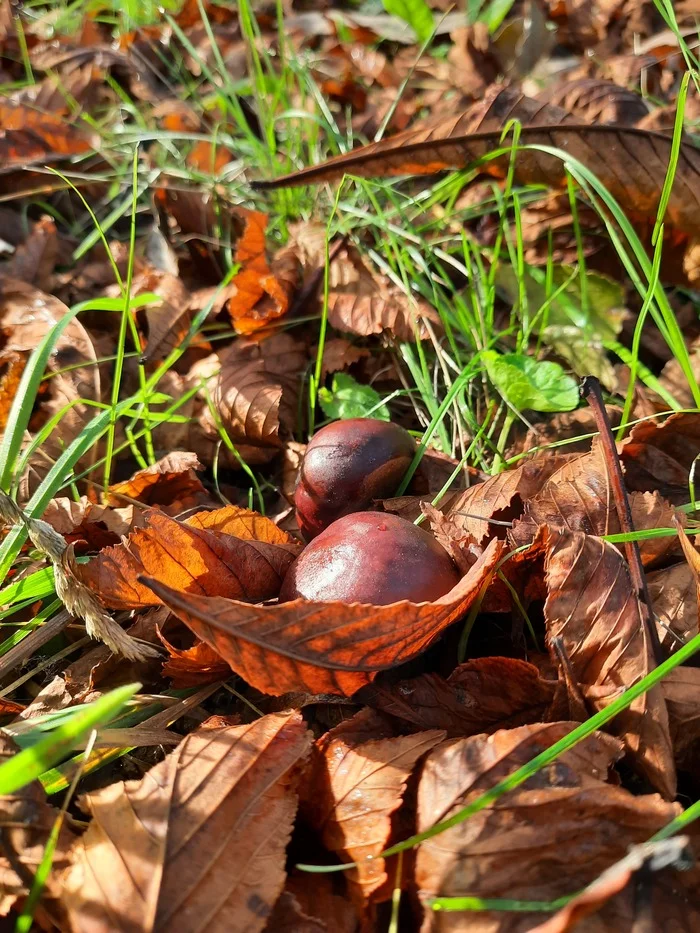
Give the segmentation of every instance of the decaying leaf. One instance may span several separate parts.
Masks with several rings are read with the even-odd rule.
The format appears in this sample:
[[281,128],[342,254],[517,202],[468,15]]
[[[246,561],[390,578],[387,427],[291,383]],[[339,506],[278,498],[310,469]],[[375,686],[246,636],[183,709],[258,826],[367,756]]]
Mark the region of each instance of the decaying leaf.
[[297,807],[295,770],[308,752],[310,739],[298,712],[267,715],[246,726],[229,725],[225,719],[214,717],[183,740],[176,750],[138,781],[113,784],[82,799],[92,818],[89,829],[74,845],[73,863],[63,880],[62,902],[74,933],[121,930],[130,933],[147,933],[175,929],[187,933],[205,931],[262,931],[285,882],[285,852]]
[[688,501],[690,471],[696,458],[700,453],[700,413],[676,413],[661,423],[655,420],[646,420],[634,426],[629,436],[621,443],[620,454],[623,465],[627,488],[631,490],[648,491],[656,490],[673,504],[682,504]]
[[559,107],[591,124],[605,124],[619,126],[633,126],[650,112],[645,100],[633,91],[609,81],[592,78],[581,78],[553,86],[537,95],[537,100]]
[[396,666],[418,655],[432,643],[446,627],[465,613],[490,577],[501,554],[502,544],[494,540],[465,577],[447,594],[435,602],[417,604],[404,601],[385,606],[314,602],[298,599],[275,606],[252,606],[236,600],[202,596],[177,591],[152,578],[142,580],[200,638],[216,650],[242,678],[261,691],[275,695],[296,691],[349,695],[374,679],[378,671]]
[[162,642],[168,652],[169,657],[163,666],[163,676],[170,679],[174,689],[197,687],[227,679],[231,674],[231,670],[228,664],[207,644],[199,641],[191,648],[182,650],[174,647],[159,633]]
[[556,682],[543,677],[534,665],[512,658],[477,658],[459,665],[446,680],[434,673],[425,673],[416,678],[389,685],[371,685],[362,691],[361,698],[372,707],[418,729],[442,729],[448,737],[473,735],[542,720],[554,698]]
[[[635,797],[623,788],[605,783],[608,769],[621,754],[616,740],[596,732],[518,788],[470,818],[422,844],[416,858],[416,879],[422,898],[465,895],[532,901],[549,901],[577,891],[595,879],[609,865],[625,855],[629,845],[643,842],[676,814],[678,805],[664,802],[658,795]],[[438,821],[447,818],[570,731],[573,723],[554,723],[529,726],[445,742],[427,756],[418,788],[418,831],[424,831]],[[477,931],[481,933],[524,933],[546,915],[530,913],[455,913],[426,911],[425,931]]]
[[108,501],[109,505],[123,505],[125,501],[135,500],[151,507],[159,507],[168,514],[175,515],[197,506],[201,506],[210,502],[210,498],[196,472],[203,468],[196,454],[182,451],[176,451],[163,457],[151,466],[137,472],[128,480],[110,485]]
[[[638,600],[624,559],[614,547],[598,538],[578,532],[552,532],[545,564],[545,576],[548,593],[545,608],[548,643],[560,638],[573,672],[585,696],[587,687],[601,687],[621,691],[648,674],[655,665],[652,649],[642,619]],[[652,785],[671,800],[675,795],[675,772],[666,705],[660,688],[656,687],[637,699],[613,721],[613,729],[620,736],[637,767]],[[594,708],[603,708],[612,697],[600,698],[592,691],[590,702]]]

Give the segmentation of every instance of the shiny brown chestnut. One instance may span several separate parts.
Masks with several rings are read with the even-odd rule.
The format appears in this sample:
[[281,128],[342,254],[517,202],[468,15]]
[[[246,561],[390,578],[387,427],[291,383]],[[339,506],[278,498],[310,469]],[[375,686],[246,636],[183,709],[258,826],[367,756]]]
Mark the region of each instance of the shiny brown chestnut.
[[409,433],[399,425],[374,419],[350,419],[331,423],[324,427],[313,436],[306,450],[295,491],[295,502],[299,527],[305,538],[309,541],[342,516],[366,509],[373,500],[393,496],[415,453],[416,446]]
[[315,601],[353,602],[385,605],[402,600],[417,602],[434,601],[446,593],[459,581],[459,575],[449,555],[427,531],[393,514],[374,512],[359,512],[342,517],[328,527],[309,544],[291,566],[284,579],[280,595],[280,602],[300,597]]

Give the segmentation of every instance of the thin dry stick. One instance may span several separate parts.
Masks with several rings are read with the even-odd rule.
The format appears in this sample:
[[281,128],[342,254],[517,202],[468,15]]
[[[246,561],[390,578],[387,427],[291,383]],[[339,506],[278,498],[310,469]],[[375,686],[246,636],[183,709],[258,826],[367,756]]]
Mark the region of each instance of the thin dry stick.
[[[589,404],[594,414],[602,445],[607,470],[610,481],[621,530],[624,534],[631,534],[635,532],[632,516],[614,436],[605,407],[599,380],[593,376],[583,378],[580,389],[581,395]],[[665,659],[657,631],[651,598],[648,589],[638,544],[636,539],[624,542],[625,552],[633,585],[637,595],[642,619],[647,631],[656,663],[659,664]]]

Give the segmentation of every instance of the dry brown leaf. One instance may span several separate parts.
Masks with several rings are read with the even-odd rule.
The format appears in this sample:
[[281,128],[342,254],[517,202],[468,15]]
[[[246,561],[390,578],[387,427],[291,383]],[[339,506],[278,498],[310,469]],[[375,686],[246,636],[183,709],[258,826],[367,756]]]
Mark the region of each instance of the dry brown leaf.
[[425,673],[416,678],[391,685],[372,685],[362,690],[361,699],[373,708],[422,730],[441,729],[450,737],[465,736],[541,721],[554,698],[556,682],[544,679],[535,666],[517,659],[494,657],[474,659],[458,666],[446,680],[434,673]]
[[152,579],[144,581],[171,610],[200,638],[216,650],[244,680],[262,692],[279,695],[289,692],[323,693],[349,696],[374,679],[378,671],[396,666],[423,652],[448,625],[463,615],[491,576],[502,552],[502,544],[494,540],[468,574],[445,596],[433,603],[416,604],[405,601],[385,606],[314,602],[298,599],[275,606],[252,606],[233,600],[180,593]]
[[351,731],[352,720],[337,730],[332,730],[317,741],[305,785],[306,816],[320,835],[325,848],[346,862],[358,862],[360,866],[347,874],[350,895],[359,910],[366,908],[373,896],[388,881],[385,860],[376,856],[389,844],[392,815],[401,805],[406,782],[420,758],[444,738],[444,733],[436,730],[405,736],[366,739],[361,730],[359,737]]
[[342,371],[346,369],[363,358],[369,356],[369,351],[354,346],[344,338],[332,338],[324,342],[322,364],[322,377],[335,372]]
[[[597,536],[619,534],[622,530],[614,502],[602,445],[594,441],[592,451],[579,457],[567,460],[526,503],[521,521],[517,521],[509,534],[509,539],[516,546],[530,543],[541,525],[568,531],[580,531]],[[633,526],[637,531],[667,527],[672,527],[676,509],[656,492],[633,492],[629,497]],[[676,535],[640,540],[639,546],[644,566],[652,566],[679,554]]]
[[[545,608],[548,644],[555,638],[560,638],[575,678],[586,696],[586,688],[604,688],[611,693],[600,697],[592,689],[589,700],[596,709],[605,707],[612,699],[611,692],[624,690],[644,677],[656,666],[653,653],[640,611],[639,602],[624,559],[614,547],[598,538],[575,532],[552,532],[545,562],[545,577],[548,593]],[[671,800],[675,796],[676,780],[666,707],[661,689],[656,687],[637,699],[613,721],[613,727],[639,770],[651,784]]]
[[361,336],[379,335],[387,333],[402,341],[412,341],[418,337],[427,337],[425,321],[439,327],[439,316],[424,300],[406,295],[404,291],[384,277],[372,271],[354,247],[344,247],[335,257],[330,267],[330,283],[328,299],[328,321],[336,330]]
[[147,341],[143,350],[143,359],[150,362],[164,359],[172,350],[179,346],[189,331],[191,320],[191,295],[180,278],[173,274],[148,266],[136,276],[132,286],[132,293],[134,297],[144,293],[153,293],[160,298],[160,304],[149,304],[142,311],[147,327]]
[[256,601],[277,596],[286,571],[298,553],[299,547],[235,537],[217,530],[213,531],[189,521],[181,523],[159,511],[151,510],[145,516],[146,524],[130,534],[125,543],[105,549],[95,558],[78,569],[79,579],[89,586],[109,608],[131,609],[159,604],[152,590],[139,582],[139,576],[148,575],[176,590]]
[[[264,453],[273,452],[282,445],[281,434],[292,432],[297,420],[297,399],[307,358],[304,346],[287,333],[279,333],[261,341],[240,338],[218,357],[220,365],[219,373],[211,381],[210,390],[213,403],[233,443],[243,442],[250,448],[261,448]],[[206,409],[202,419],[205,429],[218,438],[219,434]]]
[[89,153],[99,148],[99,136],[86,130],[86,124],[78,124],[59,115],[48,113],[4,100],[0,105],[0,151],[3,173],[35,163],[43,163]]
[[698,602],[697,587],[690,566],[684,562],[647,574],[647,583],[655,614],[659,623],[658,630],[661,643],[667,650],[672,651],[698,634]]
[[228,310],[237,333],[252,333],[264,328],[286,314],[289,309],[292,296],[299,282],[300,265],[292,249],[281,250],[270,266],[267,259],[265,234],[269,215],[256,211],[246,211],[244,230],[237,244],[234,260],[240,267],[228,290]]
[[[414,129],[363,147],[313,167],[257,185],[263,189],[336,181],[346,174],[361,176],[432,174],[441,170],[463,168],[478,161],[500,145],[503,126],[510,120],[517,119],[523,124],[519,139],[520,146],[556,148],[580,160],[606,187],[629,217],[646,223],[655,219],[661,194],[658,177],[669,163],[672,142],[669,136],[631,128],[579,125],[562,109],[524,97],[516,88],[496,86],[485,95],[485,99],[463,113],[429,121]],[[681,145],[681,169],[677,172],[665,216],[668,227],[693,236],[700,232],[700,205],[695,194],[700,167],[700,151],[684,141]],[[562,159],[536,148],[520,151],[514,162],[514,179],[521,184],[541,184],[551,187],[564,188],[568,176]],[[509,152],[502,157],[480,163],[481,172],[504,178],[512,161]]]
[[559,107],[591,124],[606,124],[618,126],[632,126],[649,113],[649,107],[643,98],[633,91],[610,82],[596,78],[580,78],[560,84],[555,84],[537,95],[537,100]]
[[273,544],[298,546],[298,540],[278,527],[272,520],[252,510],[230,505],[220,509],[208,512],[202,511],[197,513],[186,520],[187,524],[193,527],[230,535],[246,540],[251,540]]
[[50,216],[43,216],[33,226],[26,240],[18,246],[10,260],[2,266],[2,274],[24,281],[41,289],[46,289],[50,287],[52,275],[58,259],[59,245],[55,222]]
[[620,446],[620,456],[623,464],[626,485],[629,490],[649,491],[658,490],[660,494],[676,505],[689,501],[689,474],[695,460],[700,453],[700,413],[675,413],[661,423],[655,420],[648,420],[635,425],[629,435]]
[[[583,930],[582,922],[603,909],[605,914],[598,919],[605,928],[619,930],[628,929],[633,933],[637,915],[636,894],[631,883],[636,878],[652,892],[652,915],[659,929],[692,930],[700,920],[697,908],[690,907],[682,896],[678,896],[677,883],[683,884],[685,877],[674,872],[664,872],[669,877],[665,886],[659,883],[658,873],[673,868],[686,872],[692,860],[692,853],[688,848],[688,837],[682,836],[631,847],[627,855],[606,870],[593,882],[553,916],[533,929],[530,933],[567,933],[572,930]],[[628,888],[627,904],[610,904],[610,900],[623,893]],[[585,929],[592,929],[590,921]],[[670,891],[662,889],[670,887]]]
[[[463,822],[420,845],[416,858],[416,880],[422,897],[470,895],[485,898],[547,901],[572,893],[594,880],[604,869],[624,855],[631,844],[643,842],[679,812],[678,805],[664,802],[658,795],[636,797],[620,787],[605,784],[609,768],[620,755],[618,742],[596,732],[520,787]],[[574,723],[549,723],[448,741],[430,753],[424,765],[418,790],[418,831],[423,831],[456,812],[572,730]],[[524,933],[543,915],[506,912],[451,913],[426,911],[423,932]]]
[[354,908],[345,891],[344,879],[336,875],[323,874],[315,875],[300,871],[293,871],[288,878],[287,887],[307,915],[317,917],[323,922],[328,933],[355,933],[358,926],[358,918]]
[[96,551],[118,543],[121,536],[127,533],[131,524],[133,510],[131,506],[121,509],[97,505],[84,496],[78,501],[64,497],[58,497],[50,501],[41,517],[64,537],[67,543],[75,545],[76,551],[89,550]]
[[209,504],[212,500],[195,471],[203,469],[196,454],[182,451],[176,451],[163,457],[154,464],[137,472],[128,480],[110,485],[108,501],[109,505],[122,505],[125,499],[139,501],[151,507],[158,507],[172,516],[198,506]]
[[64,877],[62,899],[73,933],[177,931],[181,933],[254,933],[263,929],[285,881],[285,852],[297,807],[295,770],[309,750],[310,737],[298,712],[266,715],[249,725],[235,726],[216,716],[184,739],[175,751],[137,782],[116,783],[82,798],[93,819],[86,833],[75,843],[72,867]]
[[268,933],[328,933],[328,928],[324,922],[306,914],[293,894],[286,890],[279,897],[264,929]]
[[159,632],[160,639],[168,652],[169,658],[163,666],[162,674],[171,680],[173,689],[180,689],[203,686],[209,684],[228,679],[231,675],[231,670],[228,664],[206,643],[199,641],[192,647],[184,650],[177,649],[168,642],[163,635]]
[[506,528],[503,523],[511,522],[521,515],[525,502],[536,494],[556,470],[568,460],[564,457],[547,456],[534,459],[513,470],[497,474],[484,482],[471,487],[455,497],[450,498],[442,509],[447,517],[479,545],[493,537],[505,537]]

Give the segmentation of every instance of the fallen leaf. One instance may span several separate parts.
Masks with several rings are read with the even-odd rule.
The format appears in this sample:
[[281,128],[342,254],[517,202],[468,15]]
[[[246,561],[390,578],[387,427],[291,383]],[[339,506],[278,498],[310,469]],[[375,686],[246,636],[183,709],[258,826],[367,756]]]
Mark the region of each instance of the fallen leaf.
[[426,321],[436,326],[440,325],[439,315],[424,300],[410,296],[386,278],[373,272],[354,247],[344,247],[336,255],[330,266],[328,305],[328,321],[336,330],[360,336],[380,335],[387,332],[400,341],[410,341],[427,336]]
[[[428,174],[448,169],[462,169],[482,159],[501,145],[502,126],[516,118],[523,124],[519,138],[520,146],[556,148],[581,161],[605,186],[630,218],[654,222],[662,192],[657,178],[669,163],[672,141],[668,136],[632,128],[577,125],[564,110],[527,98],[514,88],[496,86],[474,107],[457,116],[441,117],[416,128],[333,158],[322,164],[265,182],[257,182],[256,187],[265,189],[336,181],[347,174],[363,177]],[[676,174],[665,217],[668,226],[690,235],[699,233],[700,202],[686,192],[695,190],[700,167],[700,154],[694,146],[682,141],[680,162],[683,166]],[[520,184],[540,184],[550,187],[565,187],[568,175],[563,161],[555,155],[533,148],[520,152],[513,163],[515,181]],[[511,163],[509,150],[504,156],[481,163],[481,171],[504,179]]]
[[96,558],[78,568],[78,577],[97,594],[104,605],[110,608],[132,609],[159,604],[151,589],[140,582],[141,575],[154,575],[159,582],[173,589],[256,601],[277,596],[286,571],[298,553],[298,547],[241,538],[194,524],[191,520],[182,523],[159,511],[152,510],[146,514],[146,524],[130,534],[125,543],[104,549]]
[[324,922],[308,915],[304,912],[296,898],[286,889],[279,897],[264,929],[270,933],[327,933],[328,928]]
[[537,457],[512,470],[502,472],[479,484],[473,486],[449,500],[442,510],[454,523],[473,538],[478,546],[491,537],[505,537],[507,526],[522,514],[525,502],[537,493],[551,475],[565,462],[566,458],[554,456]]
[[171,680],[173,689],[183,689],[193,687],[198,687],[228,679],[231,675],[231,670],[228,664],[206,643],[199,641],[192,647],[184,650],[174,648],[159,631],[159,638],[168,652],[169,658],[163,665],[162,674]]
[[[590,453],[568,460],[552,473],[542,487],[526,502],[522,518],[516,521],[508,539],[517,546],[531,542],[540,526],[571,531],[579,531],[598,536],[618,534],[622,531],[614,501],[602,446],[595,438]],[[632,492],[629,497],[633,527],[638,531],[672,526],[677,510],[657,492]],[[651,566],[678,556],[678,541],[675,535],[638,541],[644,566]]]
[[[644,841],[678,813],[678,805],[664,802],[658,795],[634,796],[620,787],[606,784],[608,769],[620,755],[618,743],[609,737],[596,732],[523,784],[473,816],[420,845],[416,858],[416,882],[424,902],[435,896],[470,896],[546,902],[578,891],[626,853],[628,846]],[[418,832],[452,815],[572,730],[573,723],[542,723],[443,743],[426,758],[418,789]],[[467,914],[427,911],[423,931],[474,931],[480,933],[525,933],[542,914],[481,911]]]
[[[602,910],[600,921],[609,929],[634,931],[639,914],[637,893],[634,889],[633,881],[643,882],[650,892],[651,912],[646,906],[645,913],[659,929],[691,930],[700,920],[700,912],[678,890],[679,886],[687,889],[686,878],[671,869],[687,872],[693,861],[692,851],[688,847],[688,836],[677,836],[668,839],[631,846],[627,855],[610,867],[552,917],[535,927],[530,933],[565,933],[576,928],[583,929],[580,922]],[[626,903],[609,903],[626,890]],[[661,872],[670,877],[658,877]]]
[[137,472],[128,480],[110,485],[107,501],[110,505],[122,505],[125,500],[135,500],[151,507],[158,507],[168,514],[175,515],[201,505],[209,504],[212,500],[195,471],[203,469],[196,454],[182,451],[176,451],[165,456],[150,466]]
[[298,284],[300,267],[294,251],[289,249],[282,250],[270,265],[267,260],[265,234],[268,218],[267,214],[255,211],[246,211],[244,230],[236,246],[234,262],[240,265],[240,269],[233,279],[228,290],[228,310],[237,333],[247,334],[260,330],[285,315],[289,309],[291,298]]
[[[622,691],[648,674],[655,666],[654,656],[642,619],[637,594],[632,584],[626,562],[613,546],[595,537],[578,532],[552,531],[545,563],[545,578],[548,594],[544,609],[548,643],[559,637],[571,665],[571,669],[585,696],[587,687]],[[637,699],[613,721],[612,727],[624,742],[626,750],[642,774],[669,799],[674,798],[676,784],[667,710],[660,687],[655,687]],[[598,698],[592,692],[590,701],[595,709],[602,708],[610,701],[610,696]]]
[[436,730],[403,736],[365,740],[365,736],[355,737],[344,723],[339,732],[332,730],[318,740],[313,754],[304,794],[307,816],[319,834],[326,849],[335,854],[343,861],[360,863],[347,876],[350,894],[359,910],[366,908],[373,896],[388,881],[385,860],[376,856],[389,844],[391,829],[391,816],[401,805],[406,782],[420,758],[444,738],[444,733]]
[[131,524],[133,510],[131,506],[121,509],[97,505],[84,496],[78,501],[65,497],[58,497],[49,501],[41,517],[64,537],[67,543],[75,545],[78,552],[87,549],[95,551],[118,543],[122,535],[127,533]]
[[[307,872],[295,871],[289,875],[287,886],[306,914],[318,918],[323,922],[328,933],[355,933],[358,926],[358,918],[354,908],[346,894],[344,880],[337,875],[311,875]],[[342,893],[338,893],[339,882],[343,882]]]
[[689,565],[684,562],[647,574],[647,583],[658,625],[659,637],[663,646],[671,652],[698,634],[698,599],[696,583]]
[[[292,431],[297,421],[297,399],[301,384],[301,376],[308,360],[302,344],[286,333],[279,333],[262,341],[239,339],[219,356],[220,371],[212,380],[210,391],[213,403],[225,427],[234,443],[243,442],[251,447],[262,448],[266,453],[271,448],[273,454],[282,444],[281,434]],[[207,410],[202,421],[212,434],[218,437],[218,432]]]
[[82,798],[93,819],[87,831],[74,845],[72,866],[63,879],[62,901],[73,931],[131,931],[141,933],[170,930],[254,933],[263,929],[285,882],[285,852],[297,808],[295,770],[308,752],[310,737],[298,712],[267,715],[248,725],[234,726],[215,716],[181,741],[179,747],[138,781],[113,784]]
[[604,124],[618,126],[633,126],[640,120],[649,114],[649,107],[643,98],[632,90],[598,78],[580,78],[560,84],[555,84],[536,95],[539,101],[559,107],[591,124]]
[[161,301],[157,304],[149,303],[141,312],[147,324],[147,341],[143,351],[143,358],[147,361],[162,360],[174,349],[182,344],[190,329],[191,317],[191,296],[179,276],[149,266],[136,276],[132,286],[132,295],[135,297],[144,293],[154,293]]
[[5,100],[0,105],[0,154],[2,158],[2,174],[32,164],[54,161],[85,154],[99,149],[99,136],[87,130],[87,125],[78,124],[59,115],[47,113]]
[[446,627],[465,613],[492,573],[502,551],[502,544],[494,540],[467,575],[445,596],[433,603],[416,604],[405,601],[386,606],[314,602],[298,599],[275,606],[251,606],[235,600],[204,597],[179,592],[153,579],[143,581],[195,634],[218,652],[242,678],[261,692],[279,695],[288,692],[324,693],[349,696],[375,678],[377,671],[397,666],[424,651]]
[[631,490],[648,491],[656,490],[674,504],[683,504],[689,500],[689,478],[691,469],[700,452],[700,413],[675,413],[661,423],[655,420],[646,420],[634,426],[629,435],[620,446],[620,456],[623,465],[626,487]]
[[[27,895],[44,854],[44,849],[59,814],[58,810],[47,802],[43,788],[38,780],[29,783],[14,794],[0,796],[0,916],[5,917],[16,902]],[[58,893],[55,884],[55,874],[68,866],[67,851],[72,841],[72,834],[64,825],[60,832],[53,861],[54,871],[49,877],[47,895],[54,899]],[[4,734],[0,739],[0,762],[9,761],[17,752],[17,746]]]
[[492,657],[471,660],[458,666],[446,680],[434,673],[425,673],[416,678],[390,685],[374,684],[362,689],[362,701],[386,714],[422,730],[443,729],[448,737],[467,736],[521,725],[542,719],[554,698],[556,682],[544,679],[535,666],[517,659]]
[[18,246],[10,260],[2,266],[2,274],[24,281],[41,289],[46,289],[50,287],[52,275],[58,259],[59,249],[57,230],[53,218],[44,215],[33,226],[26,240]]

